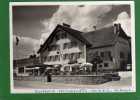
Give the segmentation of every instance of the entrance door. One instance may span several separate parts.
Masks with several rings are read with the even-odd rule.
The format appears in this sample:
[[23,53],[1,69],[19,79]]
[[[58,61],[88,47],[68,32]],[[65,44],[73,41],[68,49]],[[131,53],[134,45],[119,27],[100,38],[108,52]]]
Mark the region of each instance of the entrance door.
[[52,81],[51,76],[51,74],[48,74],[47,77],[47,82],[51,82]]
[[121,71],[125,71],[127,69],[127,65],[125,60],[121,60],[120,63]]

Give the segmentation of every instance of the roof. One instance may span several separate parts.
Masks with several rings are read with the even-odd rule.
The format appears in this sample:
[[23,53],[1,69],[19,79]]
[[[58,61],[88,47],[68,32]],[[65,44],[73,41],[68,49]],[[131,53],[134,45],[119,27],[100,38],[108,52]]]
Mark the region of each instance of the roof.
[[91,47],[92,48],[97,48],[101,47],[110,46],[115,44],[118,37],[121,37],[126,39],[130,39],[130,37],[126,35],[126,34],[121,27],[120,25],[119,28],[120,26],[119,30],[119,34],[115,33],[114,32],[114,27],[113,25],[111,26],[106,27],[101,29],[89,32],[84,33],[71,28],[72,27],[63,26],[58,24],[57,26],[52,33],[40,48],[38,51],[38,53],[46,49],[47,45],[48,43],[49,45],[49,42],[57,32],[56,32],[59,28],[65,31],[78,39],[82,42],[86,44],[86,45]]
[[61,29],[65,31],[69,34],[70,34],[82,42],[89,46],[91,45],[90,42],[85,39],[82,34],[84,33],[81,32],[76,30],[71,28],[71,27],[59,25],[59,23],[51,34],[46,40],[44,43],[40,48],[37,53],[38,53],[45,50],[47,46],[48,43],[49,45],[49,43],[53,37],[57,32],[56,33],[57,29]]
[[21,65],[19,66],[26,65],[30,65],[39,64],[40,62],[39,57],[35,57],[37,58],[29,58],[17,59],[13,60],[13,61],[14,66]]
[[96,48],[101,47],[114,45],[116,42],[117,37],[120,36],[124,38],[129,38],[125,33],[121,27],[120,28],[120,33],[122,34],[115,34],[114,31],[114,26],[112,26],[114,25],[103,28],[99,30],[92,31],[90,32],[84,33],[84,36],[87,40],[88,38],[88,41],[92,44],[92,48]]
[[78,31],[69,27],[67,27],[60,25],[60,26],[63,30],[67,32],[78,39],[82,42],[89,46],[90,45],[91,45],[89,41],[85,38],[84,39],[83,32]]

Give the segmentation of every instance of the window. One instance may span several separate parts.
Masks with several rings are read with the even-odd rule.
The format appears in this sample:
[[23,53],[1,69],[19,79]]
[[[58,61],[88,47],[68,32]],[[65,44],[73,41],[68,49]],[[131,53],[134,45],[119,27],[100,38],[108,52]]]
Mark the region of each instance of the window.
[[78,53],[77,54],[77,59],[82,57],[82,53],[80,52]]
[[55,37],[56,40],[63,39],[65,39],[67,37],[67,33],[66,35],[65,31],[61,30],[62,31],[59,31]]
[[103,60],[108,60],[112,61],[111,51],[103,51],[105,52],[101,52],[100,55]]
[[69,54],[69,59],[72,59],[72,54]]
[[64,69],[65,71],[69,71],[70,70],[70,66],[65,66]]
[[59,61],[60,59],[59,55],[55,55],[57,56],[54,56],[54,61]]
[[68,54],[64,54],[63,57],[64,61],[66,59],[69,59],[69,55]]
[[77,58],[77,53],[72,53],[71,55],[71,59],[74,60],[78,59]]
[[74,53],[73,55],[73,59],[76,60],[77,60],[77,53]]
[[51,60],[49,55],[47,58],[47,61],[50,61]]
[[61,38],[64,39],[67,37],[66,33],[64,32],[61,34]]
[[53,56],[53,61],[56,61],[56,56]]
[[56,45],[56,50],[60,50],[60,45]]
[[63,49],[64,49],[68,48],[68,43],[64,43]]
[[50,56],[50,61],[53,61],[53,56]]
[[52,46],[49,46],[48,49],[48,51],[52,51]]
[[100,69],[102,66],[103,65],[99,65]]
[[111,51],[108,51],[108,56],[111,57]]
[[93,53],[93,56],[98,56],[98,53],[100,52],[97,51]]
[[71,42],[67,43],[64,43],[63,49],[67,49],[72,48]]
[[58,45],[51,45],[48,47],[48,51],[54,51],[60,48],[59,47]]
[[66,54],[62,54],[61,56],[63,59],[64,61],[66,58]]
[[74,59],[74,53],[71,54],[71,59]]
[[69,54],[66,54],[66,59],[69,59]]
[[61,36],[62,32],[60,30],[57,34],[57,40],[61,39]]
[[110,54],[111,54],[110,51],[105,51],[104,54],[105,59],[108,60],[109,60]]
[[58,55],[54,55],[56,56],[49,56],[47,57],[47,61],[59,61],[60,60],[60,56]]
[[71,47],[76,47],[77,46],[77,42],[71,42]]
[[104,67],[108,67],[108,63],[104,63]]
[[64,54],[63,57],[64,61],[66,58],[66,54]]
[[54,56],[54,61],[58,60],[57,59],[57,56]]
[[74,55],[74,59],[75,57],[77,59],[82,57],[82,52],[78,52],[80,53],[75,53]]
[[46,55],[44,58],[44,61],[48,60],[47,59]]
[[20,73],[24,73],[24,67],[19,67],[18,72]]
[[103,59],[104,55],[104,52],[101,52],[101,56]]
[[80,53],[77,53],[65,54],[63,56],[64,61],[66,59],[75,60],[81,57],[82,55],[81,51]]
[[57,60],[60,61],[60,57],[61,56],[57,55],[58,56]]

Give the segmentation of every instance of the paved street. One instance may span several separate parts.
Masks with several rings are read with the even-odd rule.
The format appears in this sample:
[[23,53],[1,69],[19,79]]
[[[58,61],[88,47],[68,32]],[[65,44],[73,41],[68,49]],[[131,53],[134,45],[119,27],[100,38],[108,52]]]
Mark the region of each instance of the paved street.
[[113,81],[102,84],[94,85],[86,85],[72,84],[56,83],[51,82],[49,83],[45,82],[33,81],[15,81],[14,84],[15,89],[65,89],[72,88],[70,89],[74,88],[72,89],[77,88],[91,88],[89,89],[94,88],[92,89],[97,88],[103,88],[101,89],[106,88],[114,88],[127,87],[131,86],[131,77],[127,77],[123,78],[119,81]]
[[121,72],[121,73],[118,74],[122,77],[121,78],[119,81],[113,81],[107,82],[103,84],[91,85],[76,84],[72,84],[56,83],[50,82],[50,83],[38,81],[14,81],[14,93],[33,93],[35,92],[34,89],[39,90],[37,89],[41,90],[40,89],[44,90],[45,88],[45,90],[50,89],[48,90],[58,89],[62,90],[63,89],[83,89],[81,90],[86,89],[108,89],[106,90],[111,89],[120,89],[127,88],[128,92],[129,91],[128,89],[132,88],[132,79],[131,72],[126,72],[128,73],[124,72],[126,73]]

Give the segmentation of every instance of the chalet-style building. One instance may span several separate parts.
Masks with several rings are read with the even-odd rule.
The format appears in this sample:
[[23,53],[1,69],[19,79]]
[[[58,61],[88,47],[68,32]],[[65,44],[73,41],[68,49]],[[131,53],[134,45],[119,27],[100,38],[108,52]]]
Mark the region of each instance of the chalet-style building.
[[41,63],[48,65],[65,65],[69,64],[76,63],[80,64],[90,62],[88,63],[92,63],[94,57],[98,56],[102,59],[101,63],[97,65],[97,70],[107,71],[114,70],[126,70],[127,68],[127,64],[130,63],[131,59],[131,47],[130,37],[126,35],[126,34],[122,29],[120,24],[115,24],[112,26],[106,27],[102,29],[96,30],[90,32],[84,33],[71,28],[70,25],[64,24],[62,25],[57,25],[53,32],[51,34],[38,51],[38,55],[39,54],[41,59]]
[[103,61],[97,68],[99,69],[97,70],[127,70],[127,64],[130,64],[131,62],[131,41],[130,43],[131,38],[128,36],[126,34],[121,27],[121,25],[119,24],[114,24],[114,26],[107,27],[102,29],[86,33],[84,36],[92,45],[90,48],[86,48],[88,49],[87,56],[87,61],[91,61],[91,58],[95,56],[96,55],[100,56]]

